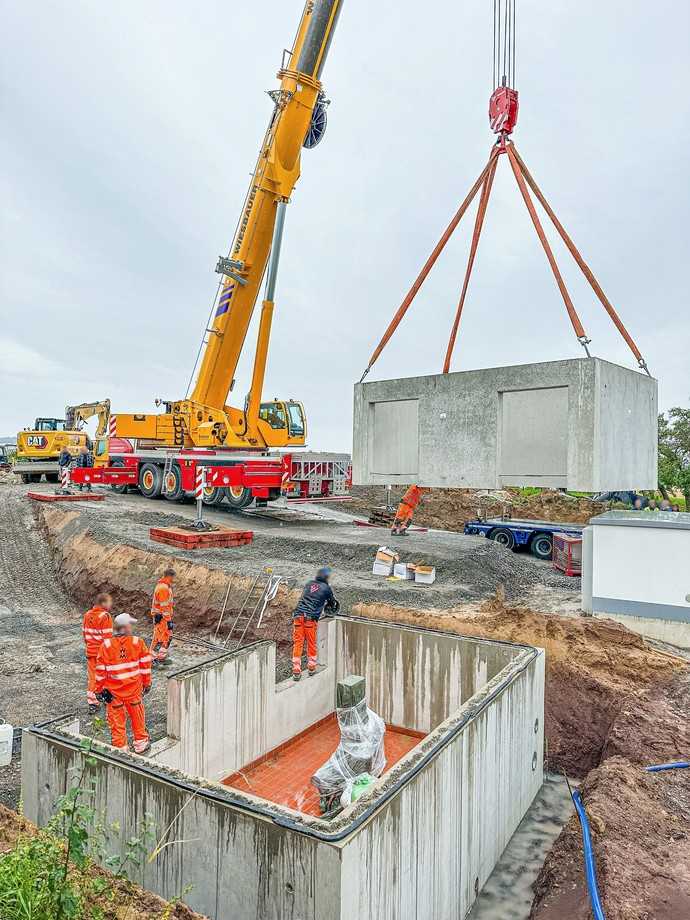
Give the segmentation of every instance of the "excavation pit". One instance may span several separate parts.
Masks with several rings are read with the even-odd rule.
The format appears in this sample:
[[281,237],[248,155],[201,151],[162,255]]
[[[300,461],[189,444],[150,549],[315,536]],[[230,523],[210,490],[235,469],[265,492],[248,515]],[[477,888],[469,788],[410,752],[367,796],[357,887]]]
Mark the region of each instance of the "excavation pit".
[[[319,623],[319,668],[312,678],[275,683],[276,645],[265,639],[169,675],[167,737],[154,744],[147,758],[123,754],[107,746],[92,752],[96,810],[119,826],[123,841],[134,835],[147,814],[162,834],[167,827],[179,845],[165,849],[165,857],[143,864],[135,880],[166,898],[179,892],[181,878],[191,889],[187,901],[192,908],[220,920],[248,916],[298,916],[332,920],[357,920],[465,916],[542,784],[544,743],[544,651],[527,645],[467,637],[353,617],[340,617]],[[316,765],[325,763],[337,742],[332,723],[338,682],[355,673],[366,680],[367,704],[390,726],[387,770],[353,803],[331,819],[316,815],[310,804],[284,794],[294,778],[303,790]],[[44,825],[82,755],[78,721],[68,718],[59,723],[32,727],[24,733],[23,796],[27,817]],[[277,775],[281,798],[259,783],[250,791],[223,783],[243,771],[251,784],[270,761],[281,764]],[[290,771],[298,762],[301,773],[296,779]]]

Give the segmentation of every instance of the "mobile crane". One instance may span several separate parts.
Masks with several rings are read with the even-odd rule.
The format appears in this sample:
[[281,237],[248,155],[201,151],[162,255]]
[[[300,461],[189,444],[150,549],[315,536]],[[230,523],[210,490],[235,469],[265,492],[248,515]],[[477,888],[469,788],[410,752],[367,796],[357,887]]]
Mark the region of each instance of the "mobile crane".
[[[189,398],[163,402],[164,414],[117,414],[117,436],[123,438],[138,438],[177,448],[207,447],[262,451],[266,448],[304,446],[307,425],[302,404],[293,400],[262,403],[261,398],[271,329],[277,273],[286,209],[300,173],[301,146],[314,147],[325,130],[327,104],[320,80],[343,0],[310,0],[305,6],[291,53],[286,53],[279,74],[280,88],[270,93],[274,107],[248,191],[229,257],[220,259],[215,270],[224,277],[196,381]],[[235,382],[234,378],[264,275],[266,279],[250,389],[241,410],[225,404]]]
[[[166,409],[161,413],[115,414],[110,417],[108,439],[97,440],[94,472],[75,471],[73,479],[107,483],[122,491],[134,484],[145,497],[177,500],[194,489],[194,475],[199,466],[207,466],[206,500],[213,505],[226,499],[235,508],[243,508],[255,498],[264,501],[284,495],[302,499],[345,494],[351,480],[349,457],[344,455],[270,454],[269,449],[301,447],[306,443],[307,424],[302,403],[292,400],[261,401],[269,345],[278,267],[287,205],[301,171],[301,147],[311,148],[317,145],[325,132],[327,101],[320,79],[344,0],[307,0],[291,52],[285,51],[278,75],[281,87],[269,93],[274,105],[228,257],[220,257],[215,270],[222,278],[193,391],[182,399],[156,401]],[[235,375],[264,276],[266,281],[255,351],[251,385],[241,410],[225,403],[235,384]]]

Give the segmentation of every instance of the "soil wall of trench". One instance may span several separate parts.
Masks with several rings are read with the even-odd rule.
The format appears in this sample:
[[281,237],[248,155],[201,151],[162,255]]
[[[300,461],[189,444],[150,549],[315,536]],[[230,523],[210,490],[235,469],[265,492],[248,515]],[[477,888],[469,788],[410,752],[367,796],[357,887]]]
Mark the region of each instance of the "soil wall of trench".
[[[225,611],[218,639],[224,639],[253,583],[253,577],[231,574],[183,559],[118,543],[104,544],[93,538],[79,512],[47,507],[36,509],[37,518],[51,547],[60,581],[68,594],[85,609],[92,605],[97,594],[104,590],[112,595],[114,613],[129,612],[148,628],[152,593],[158,579],[168,567],[173,566],[177,575],[174,589],[176,630],[181,634],[192,630],[196,638],[209,638],[215,630],[225,603]],[[291,633],[291,615],[300,593],[281,585],[277,595],[264,616],[261,628],[250,630],[248,638],[274,639],[278,645],[278,657],[284,657],[288,652]]]

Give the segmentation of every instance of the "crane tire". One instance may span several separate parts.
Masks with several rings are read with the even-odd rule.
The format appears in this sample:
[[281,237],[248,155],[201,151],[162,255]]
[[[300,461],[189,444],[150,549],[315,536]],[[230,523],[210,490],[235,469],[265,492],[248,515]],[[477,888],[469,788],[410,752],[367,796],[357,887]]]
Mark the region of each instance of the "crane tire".
[[176,462],[168,471],[165,475],[165,479],[162,482],[162,495],[166,500],[176,502],[182,501],[185,497],[185,491],[182,485],[182,474],[179,466]]
[[227,501],[231,509],[238,511],[247,507],[255,500],[250,488],[238,486],[230,486],[225,489]]
[[203,491],[202,500],[205,505],[212,506],[220,505],[225,500],[225,489],[222,487],[208,487]]
[[139,487],[141,494],[145,497],[152,499],[160,498],[162,493],[163,477],[161,467],[155,464],[150,463],[146,463],[141,466],[139,474]]

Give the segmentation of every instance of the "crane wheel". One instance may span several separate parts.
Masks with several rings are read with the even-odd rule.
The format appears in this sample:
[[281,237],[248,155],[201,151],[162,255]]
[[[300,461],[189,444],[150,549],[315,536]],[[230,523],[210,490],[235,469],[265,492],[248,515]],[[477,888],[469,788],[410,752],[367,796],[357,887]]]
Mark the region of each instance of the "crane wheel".
[[163,481],[162,470],[158,465],[147,463],[142,465],[139,475],[139,487],[141,494],[148,498],[152,499],[161,497]]
[[162,494],[165,499],[171,501],[181,501],[185,496],[185,492],[182,486],[182,480],[180,466],[175,463],[168,471],[162,484]]
[[512,550],[515,546],[515,542],[514,535],[506,528],[497,528],[489,533],[489,538],[495,542]]
[[207,487],[203,492],[202,499],[203,503],[210,506],[220,505],[223,501],[225,497],[225,489],[221,487]]
[[225,489],[228,503],[233,510],[242,510],[252,503],[254,497],[250,488],[239,486],[230,486]]
[[[111,485],[111,490],[117,494],[125,494],[129,487],[126,485]],[[120,460],[114,460],[111,464],[112,467],[124,467],[124,463]]]

